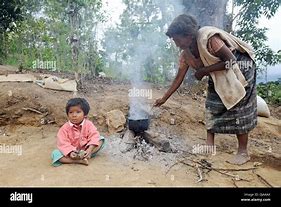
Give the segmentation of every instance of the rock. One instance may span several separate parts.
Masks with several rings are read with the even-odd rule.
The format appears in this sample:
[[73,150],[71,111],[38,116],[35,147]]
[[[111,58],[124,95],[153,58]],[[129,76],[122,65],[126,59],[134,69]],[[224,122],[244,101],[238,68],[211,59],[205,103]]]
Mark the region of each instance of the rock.
[[131,168],[133,171],[139,171],[139,169],[134,167],[133,165]]
[[128,131],[127,129],[123,137],[122,142],[126,143],[127,144],[135,144],[136,142],[135,137],[135,133],[131,130],[128,129]]
[[175,125],[175,119],[173,118],[170,119],[170,124],[173,125]]
[[9,97],[13,96],[13,94],[11,90],[8,91],[8,95]]
[[109,112],[107,112],[106,117],[106,125],[107,123],[109,133],[114,133],[122,131],[124,128],[125,122],[126,124],[126,119],[123,113],[119,110],[113,110]]
[[19,116],[23,115],[23,111],[21,109],[17,109],[14,113],[14,114]]
[[106,74],[103,72],[99,72],[98,75],[98,77],[102,78],[106,78]]
[[98,116],[97,117],[97,122],[99,125],[103,125],[104,123],[104,117],[100,115]]
[[121,141],[119,148],[120,146],[120,151],[123,153],[125,153],[133,149],[134,149],[135,145],[133,144],[129,144],[122,142]]
[[261,166],[263,164],[259,162],[254,162],[253,166],[256,167]]
[[146,183],[154,185],[157,183],[155,182],[151,180],[150,180]]
[[127,129],[120,144],[120,150],[123,154],[124,153],[133,149],[134,148],[136,143],[135,134],[133,131],[128,129],[128,131]]
[[162,137],[164,136],[159,136],[158,134],[151,131],[145,131],[143,135],[145,140],[149,143],[154,145],[159,151],[168,152],[172,152],[172,150],[169,140],[165,138]]
[[203,93],[203,97],[206,98],[207,96],[207,90],[204,90]]
[[169,113],[172,115],[176,115],[176,112],[172,111]]
[[205,125],[206,125],[205,121],[200,119],[198,122],[199,123]]

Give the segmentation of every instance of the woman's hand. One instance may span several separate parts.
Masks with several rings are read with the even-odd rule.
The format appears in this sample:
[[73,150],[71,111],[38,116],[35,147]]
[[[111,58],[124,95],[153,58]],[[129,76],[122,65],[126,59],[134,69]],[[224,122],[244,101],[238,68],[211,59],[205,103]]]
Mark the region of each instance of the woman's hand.
[[162,98],[158,99],[157,99],[154,104],[153,106],[159,107],[159,106],[163,105],[166,101],[166,99]]
[[200,68],[196,70],[195,75],[195,76],[197,80],[201,80],[203,77],[207,75],[206,70],[205,68]]

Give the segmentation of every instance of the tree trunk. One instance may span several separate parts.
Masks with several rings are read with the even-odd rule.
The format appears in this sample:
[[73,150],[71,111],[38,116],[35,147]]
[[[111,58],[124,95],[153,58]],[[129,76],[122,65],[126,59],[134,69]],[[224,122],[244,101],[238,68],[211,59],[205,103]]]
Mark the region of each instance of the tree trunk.
[[182,2],[185,8],[183,13],[188,13],[196,17],[197,21],[200,26],[214,26],[219,28],[224,29],[224,24],[226,17],[226,5],[228,1],[229,0],[211,0],[213,1],[207,0],[183,0]]
[[71,30],[70,41],[72,56],[72,68],[75,72],[75,77],[77,84],[77,91],[82,90],[83,87],[81,79],[81,75],[79,72],[78,67],[79,47],[79,39],[78,35],[79,21],[79,10],[78,6],[75,2],[75,1],[70,0],[68,3],[68,13],[70,21]]

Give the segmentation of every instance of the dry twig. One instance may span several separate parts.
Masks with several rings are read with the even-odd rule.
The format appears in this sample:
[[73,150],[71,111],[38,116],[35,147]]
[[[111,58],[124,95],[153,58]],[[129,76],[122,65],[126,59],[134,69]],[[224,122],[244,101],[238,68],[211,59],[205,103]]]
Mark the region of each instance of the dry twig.
[[202,180],[203,182],[203,178],[202,173],[198,164],[194,167],[196,167],[199,179],[198,178],[197,183],[201,182]]
[[268,185],[268,186],[273,188],[273,186],[264,178],[260,175],[254,172],[256,174],[260,181],[262,181],[262,183],[263,183],[267,185]]
[[[191,159],[185,158],[185,159],[190,161],[198,165],[200,165],[204,170],[204,168],[210,170],[210,171],[213,170],[218,173],[231,177],[233,178],[231,179],[246,181],[246,182],[250,182],[250,180],[243,178],[242,178],[237,175],[234,175],[223,171],[239,171],[239,169],[231,169],[217,168],[213,168],[208,162],[204,162],[204,164],[201,164],[203,163]],[[199,175],[198,168],[200,168],[195,166],[197,165],[193,165],[189,163],[183,162],[186,160],[182,160],[178,162],[173,164],[173,165],[169,167],[168,171],[166,172],[166,176],[171,169],[171,168],[180,163],[187,165],[196,169]],[[248,168],[246,169],[240,169],[240,171],[252,170],[254,168]],[[200,180],[199,182],[202,180],[198,179]],[[201,175],[202,177],[202,174]]]
[[217,170],[228,171],[248,171],[258,169],[255,167],[251,167],[253,168],[243,168],[239,169],[231,168],[227,169],[229,168],[213,168]]
[[23,110],[30,111],[40,114],[44,114],[43,113],[35,109],[31,108],[22,108]]
[[233,178],[237,180],[241,180],[249,182],[251,181],[243,178],[241,178],[237,175],[235,175],[225,172],[215,169],[215,168],[204,165],[199,162],[191,160],[190,161],[200,164],[203,168],[205,168],[210,170],[214,170],[214,171],[219,173]]
[[238,188],[237,183],[236,185],[235,179],[232,179],[233,185],[237,188]]

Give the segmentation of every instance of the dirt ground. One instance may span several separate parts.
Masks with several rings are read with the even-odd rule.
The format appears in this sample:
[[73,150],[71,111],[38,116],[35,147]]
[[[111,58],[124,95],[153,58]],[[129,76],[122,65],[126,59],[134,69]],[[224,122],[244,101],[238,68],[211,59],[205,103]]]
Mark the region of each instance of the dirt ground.
[[[115,82],[108,79],[95,79],[86,81],[85,90],[77,95],[87,98],[91,107],[89,118],[93,121],[102,135],[106,137],[107,142],[105,147],[95,158],[91,159],[89,166],[73,165],[64,165],[57,167],[51,167],[51,152],[56,146],[56,134],[60,126],[66,122],[65,107],[66,101],[74,96],[72,92],[57,91],[44,89],[33,83],[4,82],[0,84],[0,146],[21,146],[22,153],[0,153],[0,186],[7,186],[146,186],[194,186],[198,187],[213,186],[246,187],[260,187],[281,186],[281,118],[280,108],[272,107],[272,117],[268,118],[258,117],[258,126],[250,133],[249,150],[251,157],[251,161],[241,166],[234,166],[225,162],[236,152],[237,142],[234,135],[217,135],[216,140],[216,155],[210,155],[192,154],[193,146],[205,143],[206,133],[204,123],[204,97],[200,95],[184,93],[175,93],[167,103],[161,107],[153,110],[150,128],[157,132],[170,141],[173,151],[169,153],[161,152],[149,144],[145,144],[149,156],[144,159],[138,156],[138,148],[124,153],[120,151],[120,145],[124,131],[120,133],[108,134],[105,118],[106,113],[114,109],[119,109],[127,116],[129,107],[128,90],[131,86],[126,83]],[[153,99],[149,100],[151,104],[167,90],[158,86],[151,86],[153,90]],[[0,75],[14,72],[11,67],[0,66]],[[28,109],[36,109],[39,113]],[[200,173],[203,177],[199,182]],[[39,72],[33,75],[40,76]],[[175,123],[171,124],[171,118]],[[207,166],[203,163],[212,164]]]

